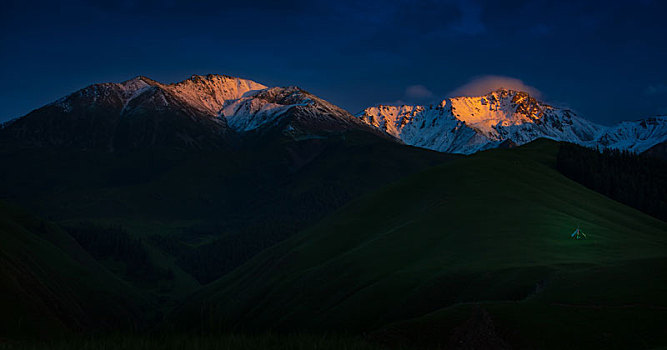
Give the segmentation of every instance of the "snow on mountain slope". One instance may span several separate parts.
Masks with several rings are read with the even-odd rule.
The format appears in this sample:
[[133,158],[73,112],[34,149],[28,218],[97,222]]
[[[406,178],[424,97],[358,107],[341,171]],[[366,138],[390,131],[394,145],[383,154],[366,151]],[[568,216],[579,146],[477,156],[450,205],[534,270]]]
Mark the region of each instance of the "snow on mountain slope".
[[634,152],[641,153],[660,143],[667,142],[667,116],[657,116],[637,121],[624,121],[612,127],[607,128],[598,138],[597,142],[602,147],[630,150]]
[[372,133],[387,138],[386,134],[364,123],[345,111],[297,87],[271,88],[249,80],[219,75],[194,76],[188,79],[174,84],[164,84],[142,76],[120,83],[106,83],[90,85],[11,122],[2,124],[1,131],[10,138],[22,143],[40,147],[49,145],[108,150],[131,149],[168,145],[176,147],[201,148],[210,146],[221,147],[236,142],[242,134],[261,129],[260,134],[273,130],[284,135],[296,138],[321,137],[323,133],[353,129]]
[[230,126],[235,130],[240,132],[253,130],[267,124],[273,123],[282,115],[292,108],[298,106],[306,106],[313,102],[301,90],[295,87],[289,87],[285,88],[272,88],[234,100],[227,101],[220,114],[227,119]]
[[367,109],[361,117],[364,122],[377,127],[398,138],[407,144],[443,152],[454,153],[464,148],[469,154],[482,149],[489,141],[477,133],[463,122],[451,116],[451,109],[441,105],[436,107],[430,106],[402,106],[398,107],[392,106],[378,106]]
[[377,106],[368,108],[356,117],[382,130],[410,145],[444,152],[470,154],[482,150],[500,146],[504,141],[520,145],[542,137],[594,147],[598,146],[627,149],[640,152],[656,144],[665,140],[667,131],[664,121],[653,119],[641,122],[629,122],[610,128],[596,124],[579,117],[570,110],[557,108],[538,101],[525,92],[500,89],[482,96],[476,97],[460,97],[445,99],[437,106]]
[[284,132],[292,135],[301,134],[300,137],[316,132],[349,129],[361,129],[372,132],[377,133],[376,129],[370,127],[356,118],[346,111],[297,87],[277,87],[265,89],[228,102],[222,107],[221,116],[225,118],[231,128],[239,132],[245,132],[277,124],[279,122],[285,121]]
[[377,106],[368,108],[356,118],[344,110],[297,87],[268,87],[250,80],[210,74],[205,76],[194,75],[190,78],[174,84],[164,84],[142,76],[120,83],[94,84],[32,112],[26,116],[3,124],[0,128],[3,132],[39,145],[64,144],[115,149],[123,143],[154,145],[168,139],[171,144],[182,143],[199,147],[256,130],[274,130],[295,138],[316,137],[322,132],[356,129],[402,140],[406,144],[444,152],[468,154],[490,148],[523,144],[542,137],[585,145],[625,149],[640,152],[667,140],[667,117],[659,117],[607,127],[587,121],[569,110],[557,108],[541,102],[524,92],[502,89],[477,97],[457,97],[443,100],[440,104],[425,106]]
[[268,87],[253,81],[226,76],[214,75],[200,76],[196,75],[184,81],[168,85],[159,83],[144,77],[139,77],[120,84],[124,89],[126,98],[131,101],[152,87],[156,87],[167,92],[188,106],[196,109],[217,120],[223,121],[234,131],[242,133],[274,125],[283,118],[296,120],[289,123],[290,131],[295,129],[295,123],[316,123],[323,129],[345,125],[359,127],[374,131],[345,111],[297,87]]
[[288,112],[302,114],[307,110],[311,110],[311,116],[315,121],[327,119],[331,122],[355,125],[375,132],[374,128],[369,128],[345,111],[296,87],[270,88],[250,80],[220,75],[193,76],[191,78],[174,84],[163,84],[142,76],[120,83],[106,83],[92,85],[65,97],[51,104],[62,109],[66,113],[71,112],[75,105],[94,104],[106,104],[109,109],[120,108],[120,114],[127,116],[140,105],[144,109],[159,111],[166,108],[177,108],[192,116],[200,119],[204,115],[209,120],[217,122],[238,132],[245,132],[274,124]]
[[[113,98],[122,103],[123,111],[136,98],[149,91],[161,91],[163,95],[169,95],[177,100],[182,104],[212,116],[218,116],[222,107],[227,101],[238,99],[244,96],[268,88],[263,85],[249,80],[220,75],[209,74],[205,76],[195,75],[183,81],[172,84],[163,84],[151,79],[141,76],[119,83],[110,83],[94,84],[62,98],[51,104],[61,107],[67,111],[71,110],[74,97],[85,97],[91,104]],[[167,103],[166,96],[161,105]]]
[[170,91],[189,104],[193,106],[217,116],[220,112],[224,104],[230,100],[236,100],[246,95],[268,88],[263,85],[250,80],[218,75],[214,75],[200,76],[196,75],[188,79],[178,83],[164,86]]
[[[181,102],[206,114],[217,117],[222,107],[227,101],[241,98],[247,94],[251,94],[268,87],[253,81],[221,75],[210,75],[204,76],[194,75],[190,78],[174,84],[163,84],[143,76],[139,76],[121,83],[111,83],[95,84],[78,91],[55,102],[54,104],[63,107],[66,111],[72,108],[70,103],[72,95],[89,96],[93,103],[116,93],[122,102],[124,111],[131,101],[146,92],[159,90],[176,98]],[[162,104],[168,102],[164,99]]]

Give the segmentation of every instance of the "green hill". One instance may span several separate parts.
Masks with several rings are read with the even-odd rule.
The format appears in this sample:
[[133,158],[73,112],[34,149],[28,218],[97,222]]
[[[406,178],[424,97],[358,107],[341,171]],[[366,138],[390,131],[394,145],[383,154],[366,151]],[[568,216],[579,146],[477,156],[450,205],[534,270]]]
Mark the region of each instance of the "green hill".
[[[500,337],[517,347],[654,347],[667,344],[667,300],[667,224],[592,191],[560,174],[554,167],[559,143],[540,140],[517,149],[488,151],[438,166],[353,201],[312,227],[253,258],[237,270],[203,289],[172,317],[172,324],[202,326],[217,330],[258,329],[375,331],[378,338],[446,344],[471,315],[472,304],[480,304],[489,314]],[[578,242],[569,238],[570,234],[579,226],[589,237]]]
[[66,233],[54,225],[0,202],[0,292],[0,309],[2,313],[0,320],[0,338],[25,336],[33,339],[41,337],[60,335],[73,331],[126,330],[138,329],[147,317],[156,317],[152,314],[154,307],[143,296],[104,268],[92,258]]
[[[89,150],[43,148],[31,149],[4,143],[0,150],[0,162],[5,166],[0,174],[0,197],[63,227],[109,270],[160,302],[164,312],[201,286],[229,272],[256,254],[317,221],[356,196],[455,157],[441,153],[410,147],[364,132],[343,132],[299,141],[279,135],[266,135],[258,141],[250,141],[237,149],[179,150],[158,148],[124,153],[113,153]],[[117,250],[116,242],[125,242],[122,253]]]

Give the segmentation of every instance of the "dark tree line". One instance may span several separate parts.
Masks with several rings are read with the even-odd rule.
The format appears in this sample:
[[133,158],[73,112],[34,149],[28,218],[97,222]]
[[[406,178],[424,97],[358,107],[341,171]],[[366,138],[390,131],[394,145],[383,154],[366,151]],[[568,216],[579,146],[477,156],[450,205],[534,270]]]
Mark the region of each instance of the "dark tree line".
[[[174,242],[166,242],[170,239],[160,238],[162,242],[159,246],[166,250],[171,249],[178,254],[177,262],[181,268],[195,277],[199,282],[204,284],[214,281],[242,264],[263,250],[276,244],[298,231],[299,224],[293,223],[280,223],[274,222],[270,224],[255,224],[239,232],[223,236],[205,244],[194,247],[174,249]],[[221,235],[218,230],[217,235]]]
[[91,255],[98,260],[110,259],[124,264],[125,268],[124,274],[131,279],[153,280],[160,279],[169,279],[173,278],[173,271],[159,268],[154,266],[144,245],[141,240],[131,235],[124,229],[120,226],[113,225],[105,226],[94,224],[83,224],[78,226],[66,228],[69,234]]
[[663,160],[636,154],[632,152],[606,149],[601,151],[566,143],[561,145],[557,158],[557,169],[566,176],[608,197],[644,212],[667,222],[667,163]]
[[[209,283],[230,272],[264,250],[284,240],[319,220],[326,214],[341,206],[352,198],[354,191],[333,183],[311,184],[298,193],[289,193],[277,190],[275,196],[280,199],[281,205],[267,208],[267,203],[258,202],[256,211],[248,213],[238,212],[235,221],[212,222],[184,229],[182,234],[174,236],[154,235],[148,237],[148,243],[177,258],[176,261],[179,266],[203,284]],[[207,242],[201,243],[202,238],[210,237]]]

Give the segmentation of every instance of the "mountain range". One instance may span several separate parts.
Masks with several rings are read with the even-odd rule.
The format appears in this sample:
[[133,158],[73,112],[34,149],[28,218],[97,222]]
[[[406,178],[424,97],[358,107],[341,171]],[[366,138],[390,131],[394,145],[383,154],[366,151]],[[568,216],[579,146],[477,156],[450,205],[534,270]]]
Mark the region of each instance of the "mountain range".
[[404,105],[400,106],[382,105],[367,108],[357,116],[368,123],[400,139],[407,144],[444,152],[469,154],[486,149],[505,146],[521,145],[539,138],[546,138],[574,143],[594,148],[609,148],[627,150],[638,153],[644,152],[655,145],[667,140],[667,117],[654,117],[632,122],[624,122],[611,127],[602,126],[580,117],[571,110],[554,107],[539,101],[525,92],[505,89],[500,89],[478,97],[457,97],[445,99],[439,105]]
[[297,87],[271,88],[248,80],[219,75],[195,76],[176,84],[162,84],[145,77],[139,77],[120,83],[94,84],[36,110],[21,118],[5,123],[2,131],[6,136],[24,145],[68,147],[117,151],[165,146],[189,149],[215,148],[232,146],[248,135],[264,134],[273,130],[295,138],[314,137],[318,134],[344,130],[363,130],[378,134],[382,134],[341,109]]
[[613,126],[603,126],[584,119],[571,110],[550,106],[521,91],[499,89],[482,96],[448,98],[436,105],[379,105],[367,108],[356,116],[297,87],[267,87],[254,81],[221,75],[195,76],[175,84],[163,84],[142,76],[120,83],[94,84],[36,110],[21,118],[5,123],[3,132],[26,144],[104,149],[111,151],[166,145],[184,148],[224,147],[236,144],[239,140],[273,131],[296,138],[318,137],[325,133],[344,130],[362,130],[398,140],[406,144],[442,152],[468,154],[491,148],[521,145],[539,138],[548,138],[592,147],[621,149],[641,153],[667,140],[667,117],[661,116],[626,122]]

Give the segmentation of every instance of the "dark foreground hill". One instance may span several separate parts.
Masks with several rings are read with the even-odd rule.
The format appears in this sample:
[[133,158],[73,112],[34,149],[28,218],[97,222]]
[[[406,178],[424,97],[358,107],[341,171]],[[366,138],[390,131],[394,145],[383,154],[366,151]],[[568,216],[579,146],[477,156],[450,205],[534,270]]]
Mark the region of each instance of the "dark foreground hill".
[[134,251],[145,251],[149,261],[140,268],[153,273],[130,274],[137,266],[127,267],[127,254],[117,254],[113,247],[94,247],[104,264],[126,280],[172,301],[227,273],[257,253],[301,230],[356,196],[427,167],[451,159],[448,155],[408,147],[364,133],[343,133],[327,138],[297,141],[278,140],[231,152],[224,150],[178,152],[148,151],[120,154],[91,151],[27,149],[0,151],[0,160],[7,166],[0,176],[0,192],[3,198],[27,208],[43,218],[57,223],[72,233],[130,235],[139,246]]
[[[469,317],[474,304],[482,306],[505,343],[522,348],[652,347],[667,344],[664,331],[667,309],[664,298],[667,287],[664,276],[667,271],[667,224],[592,191],[556,172],[555,165],[558,143],[542,140],[517,149],[489,151],[444,164],[354,201],[312,227],[253,258],[249,262],[198,293],[170,319],[176,327],[188,324],[215,330],[340,330],[362,332],[376,331],[377,338],[395,341],[447,343]],[[589,237],[581,241],[572,240],[569,235],[579,226]]]
[[92,330],[125,331],[139,330],[151,316],[155,318],[156,307],[127,284],[99,264],[70,236],[57,226],[34,217],[23,211],[0,202],[0,299],[0,308],[2,312],[0,319],[0,339],[21,336],[35,339],[63,335],[73,331],[79,332]]

